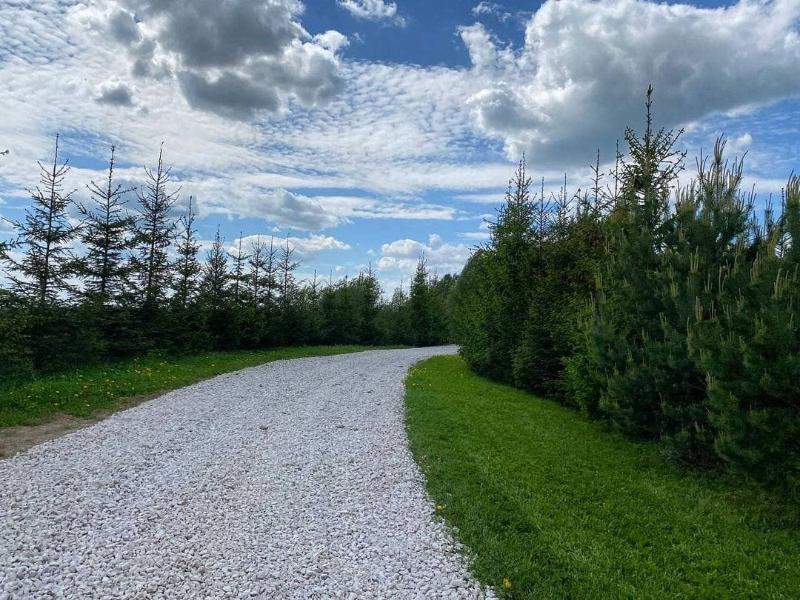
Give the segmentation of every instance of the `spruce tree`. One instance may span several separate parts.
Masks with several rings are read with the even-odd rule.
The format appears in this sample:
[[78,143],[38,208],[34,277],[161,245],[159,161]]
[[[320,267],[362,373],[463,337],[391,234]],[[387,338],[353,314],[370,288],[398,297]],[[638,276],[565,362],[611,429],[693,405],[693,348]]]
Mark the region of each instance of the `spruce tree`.
[[434,342],[433,332],[434,322],[433,305],[431,295],[427,265],[423,255],[419,260],[411,285],[409,297],[409,305],[410,327],[414,344],[418,346],[431,346]]
[[17,293],[32,300],[41,306],[56,302],[73,289],[67,280],[74,269],[74,258],[69,244],[75,239],[76,229],[69,220],[69,210],[73,203],[72,192],[64,193],[65,180],[70,171],[68,160],[59,165],[59,148],[60,136],[56,135],[52,165],[45,166],[39,161],[40,183],[31,193],[32,206],[25,211],[25,218],[21,221],[9,221],[18,234],[11,246],[22,253],[22,259],[16,260],[6,254],[5,261],[8,267],[8,275]]
[[263,298],[267,284],[266,280],[268,253],[268,246],[259,236],[256,241],[252,244],[248,260],[249,271],[247,278],[248,296],[253,307],[260,308],[263,304]]
[[133,263],[138,273],[142,306],[149,312],[156,311],[160,305],[171,280],[171,265],[169,260],[168,249],[174,239],[175,223],[170,212],[178,197],[179,189],[171,189],[171,169],[164,164],[162,143],[156,168],[151,169],[145,166],[146,182],[143,188],[138,191],[139,215],[135,240],[138,253]]
[[294,260],[295,250],[290,247],[288,236],[282,249],[281,247],[277,268],[277,272],[280,289],[280,301],[281,309],[285,311],[289,308],[296,290],[296,285],[294,273],[299,266],[299,262]]
[[190,197],[187,212],[179,219],[179,227],[178,242],[176,248],[178,258],[174,266],[176,275],[175,280],[173,301],[176,306],[182,310],[186,310],[195,297],[198,285],[198,277],[202,271],[198,258],[200,247],[194,225],[196,217],[193,205],[193,197]]
[[236,304],[242,304],[244,299],[244,294],[246,290],[247,278],[245,267],[248,263],[250,256],[245,253],[243,247],[243,235],[240,231],[237,249],[235,253],[229,254],[233,261],[232,286],[232,291],[233,299]]
[[277,271],[277,281],[278,285],[280,316],[278,321],[272,329],[276,332],[278,344],[289,345],[296,343],[304,336],[299,307],[299,290],[294,274],[300,263],[294,260],[295,250],[290,246],[288,236],[285,243],[281,248],[278,256]]
[[131,233],[136,220],[127,213],[124,196],[133,190],[114,183],[115,147],[111,146],[107,177],[102,186],[92,181],[87,187],[93,200],[90,206],[78,203],[79,212],[82,216],[82,224],[80,236],[86,251],[83,257],[78,261],[80,274],[84,281],[83,295],[91,299],[95,299],[101,304],[116,303],[128,287],[129,282],[130,266],[127,253],[133,248]]
[[532,275],[532,248],[536,233],[536,207],[531,196],[531,178],[527,175],[525,162],[523,158],[509,185],[505,203],[499,211],[497,220],[490,224],[491,242],[490,267],[492,292],[488,295],[487,318],[488,336],[487,355],[484,361],[487,375],[503,381],[511,381],[513,377],[513,359],[528,313],[530,301],[529,285]]
[[278,277],[279,269],[279,248],[274,245],[274,237],[271,237],[269,246],[266,252],[264,263],[264,303],[267,314],[271,314],[278,305],[278,299],[279,281]]
[[605,253],[598,276],[597,289],[591,313],[583,323],[578,354],[572,362],[572,389],[587,412],[597,414],[599,410],[618,428],[630,434],[645,437],[660,437],[663,425],[661,406],[664,390],[672,385],[671,376],[692,375],[684,371],[685,357],[664,366],[664,356],[656,347],[663,343],[672,344],[672,324],[666,312],[665,298],[656,291],[662,278],[662,251],[669,242],[673,224],[669,216],[671,188],[683,166],[684,153],[674,150],[681,133],[654,129],[652,118],[652,87],[646,96],[646,129],[641,139],[629,128],[624,136],[629,147],[630,158],[622,164],[621,197],[609,218]]
[[354,299],[359,315],[358,320],[360,324],[358,332],[359,343],[366,344],[372,344],[377,343],[379,334],[377,324],[378,307],[381,296],[381,286],[370,264],[366,272],[361,272],[355,282],[355,292]]
[[228,255],[224,247],[224,241],[218,228],[211,248],[207,254],[206,262],[203,268],[203,275],[201,287],[204,303],[213,311],[219,311],[225,307],[230,295],[229,284],[231,277],[228,268]]
[[230,349],[238,346],[241,336],[237,314],[232,299],[231,281],[232,277],[228,265],[228,254],[224,246],[224,241],[218,228],[212,247],[208,252],[206,261],[203,268],[203,276],[201,286],[201,300],[209,333],[213,346],[217,349]]

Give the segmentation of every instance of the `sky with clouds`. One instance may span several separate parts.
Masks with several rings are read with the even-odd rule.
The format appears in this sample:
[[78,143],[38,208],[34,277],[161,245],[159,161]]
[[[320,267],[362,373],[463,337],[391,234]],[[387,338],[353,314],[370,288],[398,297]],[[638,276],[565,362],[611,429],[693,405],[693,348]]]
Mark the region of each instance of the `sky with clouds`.
[[[2,218],[19,218],[38,179],[36,160],[48,160],[57,131],[73,167],[69,184],[85,197],[85,184],[100,177],[111,144],[117,145],[118,175],[133,186],[143,180],[143,166],[154,164],[162,141],[185,207],[191,195],[197,200],[200,238],[210,240],[219,226],[229,246],[266,236],[287,237],[303,261],[303,274],[352,275],[372,263],[388,291],[408,276],[422,252],[437,273],[458,272],[474,247],[487,239],[486,219],[493,216],[515,162],[525,152],[533,176],[555,190],[566,171],[571,189],[587,186],[597,150],[609,162],[626,125],[641,128],[644,90],[654,84],[657,125],[685,128],[683,143],[690,154],[712,147],[715,136],[726,133],[732,153],[748,153],[747,174],[763,198],[778,192],[791,171],[800,168],[800,0],[682,4],[624,0],[597,3],[586,0],[507,1],[446,0],[0,0],[0,151],[0,210]],[[0,221],[0,238],[9,236],[7,223]]]

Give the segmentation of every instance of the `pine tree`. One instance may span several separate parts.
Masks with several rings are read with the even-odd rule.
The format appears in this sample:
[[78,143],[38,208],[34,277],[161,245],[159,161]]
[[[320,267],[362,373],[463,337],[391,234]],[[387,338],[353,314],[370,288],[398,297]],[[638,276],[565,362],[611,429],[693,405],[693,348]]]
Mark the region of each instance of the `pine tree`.
[[86,249],[86,253],[79,262],[79,272],[84,280],[84,295],[97,300],[100,304],[115,303],[127,288],[130,269],[127,253],[133,248],[131,233],[135,220],[126,212],[124,196],[133,190],[114,183],[115,147],[112,145],[107,178],[102,186],[92,181],[87,187],[93,200],[92,205],[88,206],[78,203],[78,209],[82,216],[81,239]]
[[778,220],[764,219],[760,233],[737,245],[730,267],[721,278],[714,281],[714,295],[719,298],[718,308],[714,312],[699,304],[697,320],[689,339],[690,346],[697,354],[700,367],[707,376],[708,402],[705,407],[713,429],[713,449],[728,466],[766,483],[779,486],[796,497],[800,497],[800,405],[798,401],[797,374],[800,368],[800,254],[797,250],[800,237],[800,180],[795,177],[790,180],[785,192],[783,212]]
[[137,224],[136,241],[138,252],[134,262],[140,281],[141,300],[146,311],[154,311],[158,309],[169,285],[171,277],[171,267],[168,254],[168,249],[173,240],[176,225],[171,216],[171,210],[178,198],[179,189],[171,190],[171,168],[165,166],[163,158],[163,145],[162,143],[156,168],[152,169],[145,167],[147,181],[144,187],[138,192],[139,206],[139,219]]
[[9,277],[18,293],[33,300],[41,306],[55,302],[72,289],[67,280],[74,267],[74,259],[69,245],[76,235],[76,228],[69,222],[69,209],[73,203],[72,192],[64,193],[64,183],[70,171],[68,161],[59,165],[59,136],[57,134],[52,165],[45,166],[39,161],[40,175],[40,185],[31,193],[32,206],[26,210],[24,220],[10,222],[18,234],[12,246],[24,254],[19,261],[6,255],[5,260],[9,268]]

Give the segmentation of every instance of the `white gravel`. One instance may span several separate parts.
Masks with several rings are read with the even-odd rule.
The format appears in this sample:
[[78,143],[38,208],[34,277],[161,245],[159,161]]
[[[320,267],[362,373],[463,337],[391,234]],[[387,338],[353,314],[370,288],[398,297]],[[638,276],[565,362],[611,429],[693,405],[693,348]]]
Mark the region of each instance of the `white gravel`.
[[463,558],[424,491],[421,475],[408,450],[403,417],[403,381],[409,367],[423,358],[456,350],[445,348],[382,351],[276,362],[209,380],[120,413],[92,427],[46,443],[0,463],[0,598],[484,598],[484,592],[468,575]]

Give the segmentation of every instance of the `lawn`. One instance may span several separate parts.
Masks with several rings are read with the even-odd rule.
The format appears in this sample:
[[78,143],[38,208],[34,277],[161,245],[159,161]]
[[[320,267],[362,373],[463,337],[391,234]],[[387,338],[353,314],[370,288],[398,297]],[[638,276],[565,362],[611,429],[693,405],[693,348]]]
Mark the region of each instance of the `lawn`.
[[371,349],[363,346],[318,346],[274,349],[258,351],[213,352],[186,356],[164,356],[154,355],[144,358],[88,368],[40,378],[20,385],[0,385],[0,427],[41,423],[56,414],[65,414],[77,417],[88,417],[99,411],[113,410],[132,398],[151,395],[186,386],[217,375],[277,360],[348,353]]
[[627,441],[561,405],[476,377],[458,357],[438,357],[418,365],[407,378],[407,426],[413,454],[427,477],[428,492],[471,556],[473,572],[481,581],[496,588],[501,595],[514,598],[800,598],[800,524],[798,509],[756,488],[738,486],[723,477],[684,472],[664,462],[659,445]]

